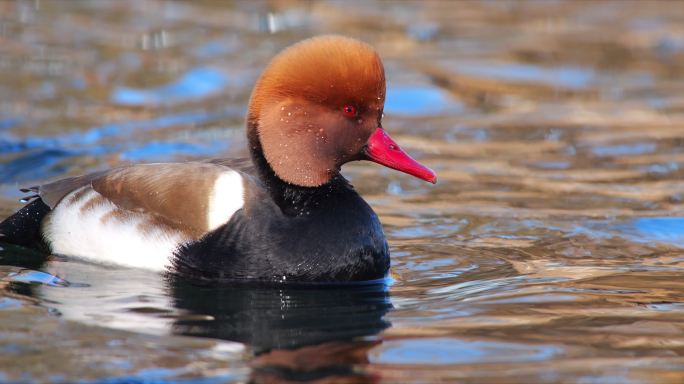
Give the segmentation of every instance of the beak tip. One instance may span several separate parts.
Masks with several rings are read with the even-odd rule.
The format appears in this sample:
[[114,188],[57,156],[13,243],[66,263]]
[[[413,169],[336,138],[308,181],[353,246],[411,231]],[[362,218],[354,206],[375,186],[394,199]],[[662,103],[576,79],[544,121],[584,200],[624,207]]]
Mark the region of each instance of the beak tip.
[[433,184],[436,184],[437,182],[437,176],[433,171],[430,176],[425,179],[427,181]]

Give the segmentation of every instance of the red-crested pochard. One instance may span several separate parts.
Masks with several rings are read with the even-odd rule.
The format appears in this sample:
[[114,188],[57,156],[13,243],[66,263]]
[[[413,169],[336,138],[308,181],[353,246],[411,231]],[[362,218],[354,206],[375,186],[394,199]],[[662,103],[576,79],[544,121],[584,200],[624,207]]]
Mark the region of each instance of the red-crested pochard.
[[378,217],[340,173],[342,164],[356,160],[369,160],[434,183],[436,179],[434,172],[409,157],[384,131],[381,122],[385,97],[385,75],[380,57],[372,47],[354,39],[337,36],[320,36],[303,41],[284,50],[273,59],[257,82],[250,100],[246,125],[251,161],[219,159],[202,162],[142,164],[122,167],[33,187],[32,201],[0,224],[1,241],[37,248],[43,247],[54,254],[81,257],[92,261],[165,271],[176,276],[207,280],[263,282],[267,283],[364,281],[384,278],[389,269],[389,250]]

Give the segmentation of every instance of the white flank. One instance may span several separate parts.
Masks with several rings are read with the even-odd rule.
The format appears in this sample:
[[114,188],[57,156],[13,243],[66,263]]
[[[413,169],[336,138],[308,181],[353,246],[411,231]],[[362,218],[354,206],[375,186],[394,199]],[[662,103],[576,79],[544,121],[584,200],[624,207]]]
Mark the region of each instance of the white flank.
[[[56,254],[75,256],[102,263],[113,264],[162,271],[170,265],[171,257],[179,245],[190,240],[178,232],[150,225],[148,217],[142,213],[121,211],[125,216],[108,220],[106,216],[112,212],[120,209],[106,199],[84,211],[80,209],[92,199],[103,197],[87,185],[66,196],[51,213],[43,228],[46,239]],[[71,204],[71,197],[85,188],[89,190],[80,198]]]
[[228,222],[234,213],[244,205],[244,188],[242,178],[238,172],[232,171],[225,171],[219,175],[210,194],[207,215],[207,226],[210,231],[215,229]]

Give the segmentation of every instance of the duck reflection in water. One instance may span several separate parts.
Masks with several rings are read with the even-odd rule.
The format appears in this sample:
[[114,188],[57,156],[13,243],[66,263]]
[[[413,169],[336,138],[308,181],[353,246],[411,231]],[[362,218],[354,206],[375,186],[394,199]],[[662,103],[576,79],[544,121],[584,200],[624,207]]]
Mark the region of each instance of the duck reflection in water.
[[[330,382],[361,383],[377,381],[377,376],[361,372],[356,368],[368,364],[368,351],[380,342],[370,338],[392,325],[384,317],[392,308],[387,285],[384,280],[373,284],[347,284],[335,286],[311,285],[257,286],[250,285],[210,286],[181,278],[159,279],[157,274],[139,270],[112,268],[103,269],[100,265],[81,261],[56,259],[46,263],[44,256],[19,247],[8,246],[4,251],[0,251],[0,264],[15,266],[22,269],[26,277],[8,285],[4,289],[23,295],[37,298],[54,306],[66,318],[83,321],[104,316],[114,323],[125,324],[139,324],[140,319],[126,320],[129,315],[146,316],[152,323],[157,314],[168,320],[168,307],[175,307],[170,332],[174,334],[221,339],[243,343],[253,352],[251,382],[259,383],[296,382]],[[59,286],[45,285],[43,281],[31,280],[43,276],[61,277]],[[144,300],[128,301],[141,296],[150,297]],[[123,286],[119,283],[124,279],[129,282]]]
[[373,377],[357,372],[353,367],[368,363],[368,350],[380,342],[362,339],[378,333],[390,326],[389,322],[382,317],[392,308],[386,284],[330,286],[247,287],[243,286],[211,287],[197,286],[183,280],[171,280],[170,285],[175,307],[192,315],[178,318],[174,323],[171,330],[176,334],[223,339],[244,343],[253,350],[256,356],[253,362],[253,382],[325,381],[344,378],[344,382],[371,382],[376,381]]

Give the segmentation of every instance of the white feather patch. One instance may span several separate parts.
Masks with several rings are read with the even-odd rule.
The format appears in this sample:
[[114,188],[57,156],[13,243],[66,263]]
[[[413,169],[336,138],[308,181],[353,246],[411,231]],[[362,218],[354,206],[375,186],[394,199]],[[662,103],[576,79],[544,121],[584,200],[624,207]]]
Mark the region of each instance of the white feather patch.
[[210,194],[207,215],[207,226],[210,231],[215,229],[228,222],[234,213],[244,205],[244,188],[242,178],[238,172],[232,171],[225,171],[219,175]]
[[[178,246],[190,240],[180,232],[154,225],[146,214],[121,210],[87,185],[70,193],[55,208],[51,213],[43,228],[45,238],[51,246],[53,253],[79,257],[97,262],[163,271],[170,265],[171,256]],[[74,201],[73,196],[87,188],[87,191],[79,198]],[[98,203],[82,209],[92,199],[97,199]],[[120,214],[116,217],[107,217],[116,211]]]

